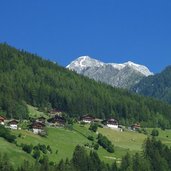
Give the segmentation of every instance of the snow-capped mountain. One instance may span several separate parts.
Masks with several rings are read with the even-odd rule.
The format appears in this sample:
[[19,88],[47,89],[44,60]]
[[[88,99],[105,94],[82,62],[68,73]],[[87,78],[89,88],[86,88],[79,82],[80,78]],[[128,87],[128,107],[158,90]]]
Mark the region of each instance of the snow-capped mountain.
[[103,82],[113,86],[116,87],[126,88],[130,88],[134,85],[138,83],[141,79],[150,75],[153,75],[153,73],[149,71],[149,69],[145,66],[133,63],[134,62],[129,61],[125,63],[121,64],[113,63],[105,63],[87,56],[81,56],[69,64],[66,68],[73,70],[80,74],[82,74],[97,81]]

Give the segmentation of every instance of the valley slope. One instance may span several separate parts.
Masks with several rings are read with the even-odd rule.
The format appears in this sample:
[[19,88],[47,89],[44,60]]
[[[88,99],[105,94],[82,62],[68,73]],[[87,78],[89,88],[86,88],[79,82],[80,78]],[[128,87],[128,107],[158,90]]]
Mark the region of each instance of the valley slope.
[[166,102],[171,103],[171,66],[168,66],[167,68],[160,73],[155,75],[144,78],[137,84],[132,88],[133,91],[142,95],[149,96],[162,100]]
[[130,93],[126,90],[118,89],[102,83],[99,83],[86,77],[79,75],[54,63],[43,59],[36,55],[23,51],[18,50],[6,44],[0,44],[0,113],[8,118],[16,118],[20,119],[29,118],[27,104],[37,107],[39,110],[47,112],[52,109],[57,109],[66,113],[71,117],[79,118],[81,116],[88,113],[102,119],[114,117],[119,120],[120,124],[128,125],[137,121],[146,126],[150,127],[155,126],[160,127],[162,126],[169,127],[171,120],[171,106],[160,101]]

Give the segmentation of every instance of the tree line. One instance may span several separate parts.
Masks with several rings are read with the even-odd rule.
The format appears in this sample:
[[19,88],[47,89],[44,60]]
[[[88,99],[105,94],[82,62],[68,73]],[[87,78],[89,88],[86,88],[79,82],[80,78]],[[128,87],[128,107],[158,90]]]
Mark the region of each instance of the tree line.
[[0,115],[4,115],[8,118],[16,118],[21,119],[28,118],[28,113],[27,104],[38,107],[39,109],[47,112],[54,108],[65,112],[72,117],[78,117],[88,113],[103,119],[114,117],[119,120],[121,124],[128,125],[137,121],[142,123],[142,125],[152,127],[154,126],[167,128],[170,127],[171,117],[171,106],[163,102],[131,93],[126,90],[119,89],[100,83],[95,82],[95,81],[80,75],[61,67],[54,63],[43,59],[35,54],[31,54],[23,50],[18,50],[6,44],[0,44]]

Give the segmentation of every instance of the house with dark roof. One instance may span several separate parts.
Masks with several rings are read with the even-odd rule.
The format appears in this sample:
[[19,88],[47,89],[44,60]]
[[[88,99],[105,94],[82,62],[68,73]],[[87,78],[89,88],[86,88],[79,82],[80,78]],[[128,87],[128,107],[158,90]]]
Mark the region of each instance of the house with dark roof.
[[18,129],[18,123],[20,123],[16,120],[14,119],[8,122],[8,124],[10,129],[14,129],[14,130]]
[[32,130],[34,134],[38,134],[42,133],[45,127],[45,124],[44,124],[40,122],[33,122],[30,126],[30,127]]
[[84,115],[81,117],[81,121],[85,123],[89,123],[94,122],[95,118],[94,116],[87,114],[88,115]]
[[132,125],[131,124],[131,129],[135,131],[140,129],[141,128],[140,123],[136,123]]
[[59,115],[55,115],[55,116],[47,120],[47,122],[48,122],[50,126],[64,126],[66,122],[66,119],[63,117]]
[[118,121],[116,119],[110,118],[112,119],[108,119],[107,122],[107,127],[112,128],[116,128],[114,129],[118,128]]

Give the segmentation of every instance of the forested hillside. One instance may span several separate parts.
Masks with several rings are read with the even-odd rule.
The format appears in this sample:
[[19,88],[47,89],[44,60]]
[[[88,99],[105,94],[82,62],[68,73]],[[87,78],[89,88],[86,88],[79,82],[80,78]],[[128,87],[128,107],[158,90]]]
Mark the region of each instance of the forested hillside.
[[88,113],[101,118],[108,118],[113,116],[120,120],[120,123],[128,124],[139,121],[148,126],[168,126],[171,119],[171,106],[162,102],[152,99],[132,94],[125,90],[113,88],[104,84],[96,82],[85,77],[81,76],[58,65],[22,50],[20,51],[6,44],[0,44],[0,100],[1,114],[3,114],[7,117],[24,118],[28,118],[28,113],[26,104],[28,104],[39,107],[43,110],[47,110],[51,108],[56,108],[65,112],[72,116],[79,116]]
[[143,79],[133,88],[133,92],[134,91],[138,93],[143,95],[148,96],[154,97],[167,102],[170,103],[171,103],[171,66],[168,66],[165,70],[160,73],[153,76],[150,76]]

